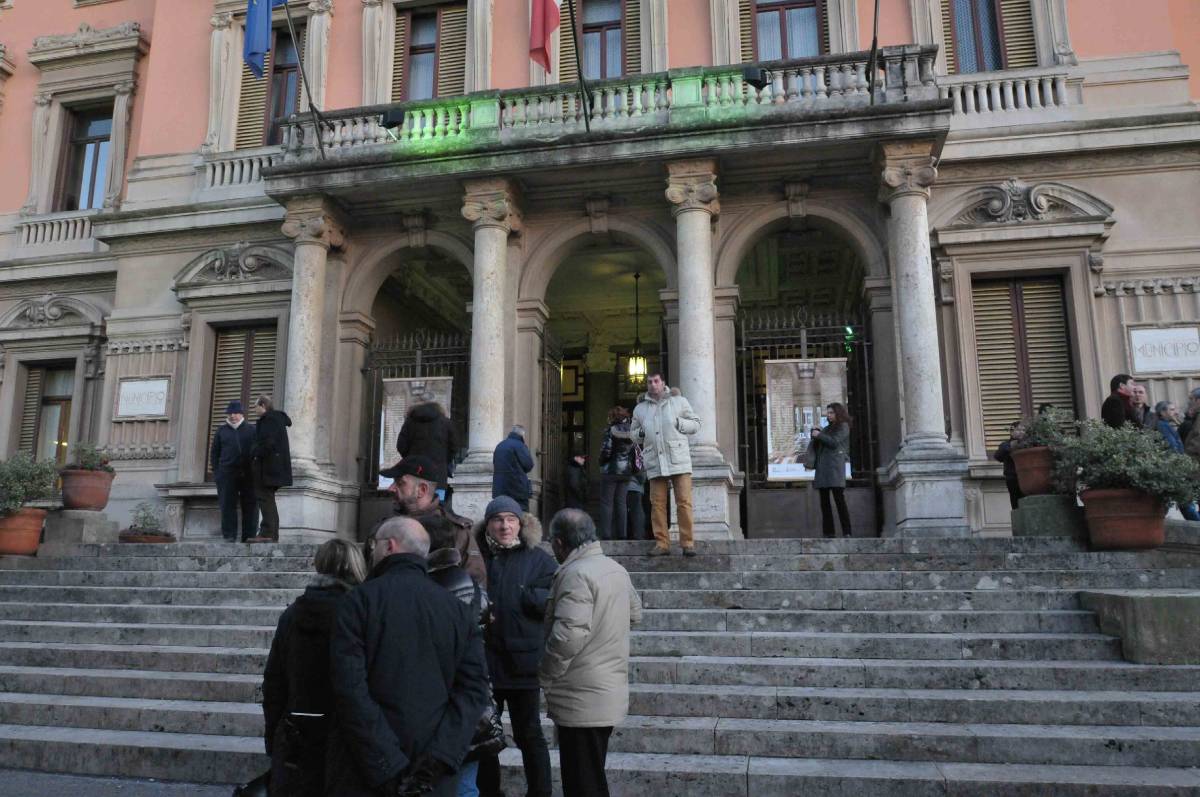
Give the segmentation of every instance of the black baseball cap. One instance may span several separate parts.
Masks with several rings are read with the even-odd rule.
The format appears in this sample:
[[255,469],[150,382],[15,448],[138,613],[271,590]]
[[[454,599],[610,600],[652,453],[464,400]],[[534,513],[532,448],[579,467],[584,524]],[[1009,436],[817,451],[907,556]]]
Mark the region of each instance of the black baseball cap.
[[406,475],[412,476],[416,478],[440,484],[444,476],[441,467],[427,456],[413,454],[404,458],[391,467],[381,470],[379,474],[382,477],[397,480]]

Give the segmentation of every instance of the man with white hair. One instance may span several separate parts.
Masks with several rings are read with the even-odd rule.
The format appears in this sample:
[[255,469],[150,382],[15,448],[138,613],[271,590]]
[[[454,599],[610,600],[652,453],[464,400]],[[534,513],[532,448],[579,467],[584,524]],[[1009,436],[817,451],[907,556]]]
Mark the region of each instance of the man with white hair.
[[337,614],[330,646],[332,683],[337,722],[327,792],[342,797],[427,794],[450,797],[456,794],[457,773],[489,699],[486,665],[479,625],[467,606],[428,577],[429,536],[419,522],[407,517],[392,517],[381,524],[368,542],[372,569],[370,579],[343,599]]

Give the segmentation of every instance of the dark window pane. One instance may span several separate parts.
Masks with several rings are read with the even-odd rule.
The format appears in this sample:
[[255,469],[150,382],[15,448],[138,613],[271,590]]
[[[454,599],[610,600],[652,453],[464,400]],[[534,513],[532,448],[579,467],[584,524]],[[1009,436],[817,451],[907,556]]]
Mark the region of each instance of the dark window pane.
[[758,12],[756,21],[757,25],[757,48],[759,60],[776,60],[782,58],[782,42],[780,24],[780,15],[778,11]]
[[598,31],[584,34],[582,55],[584,78],[591,80],[601,79],[600,68],[601,35]]
[[420,53],[411,55],[410,68],[410,77],[408,98],[413,100],[428,99],[434,97],[434,73],[435,57],[434,53]]
[[993,71],[1003,69],[1003,63],[998,28],[995,13],[995,8],[992,0],[976,0],[976,18],[978,22],[982,44],[982,50],[980,54],[980,67],[982,71]]
[[77,199],[75,208],[67,209],[86,209],[90,207],[90,198],[92,194],[92,179],[96,149],[96,144],[84,144],[82,148],[82,163],[79,169],[79,184],[73,194]]
[[617,29],[610,29],[606,31],[605,42],[606,73],[604,77],[609,78],[619,77],[623,74],[621,30]]
[[786,11],[788,50],[788,58],[814,57],[820,54],[819,36],[817,12],[815,7],[791,8]]
[[299,62],[299,55],[295,44],[288,33],[282,32],[277,35],[274,57],[274,65],[281,66],[297,65]]
[[975,25],[974,5],[973,0],[954,0],[954,38],[956,63],[958,72],[965,73],[981,71],[974,33]]
[[416,47],[435,45],[437,40],[437,21],[435,16],[413,17],[412,28],[411,46]]
[[80,117],[80,136],[89,138],[98,137],[107,138],[111,136],[112,121],[111,114],[105,111],[100,114],[85,116]]
[[582,21],[584,25],[609,22],[619,22],[621,18],[621,5],[620,0],[585,0],[582,7],[583,13]]
[[[94,146],[97,150],[92,180],[93,186],[89,208],[99,208],[103,207],[109,158],[110,140],[105,140]],[[80,196],[87,196],[86,192]]]

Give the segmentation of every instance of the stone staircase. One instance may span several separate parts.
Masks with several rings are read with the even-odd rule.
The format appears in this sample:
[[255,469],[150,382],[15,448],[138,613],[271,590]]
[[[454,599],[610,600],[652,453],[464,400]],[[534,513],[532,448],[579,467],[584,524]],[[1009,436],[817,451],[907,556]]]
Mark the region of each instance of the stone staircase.
[[[817,795],[1200,795],[1200,666],[1152,666],[1124,663],[1119,640],[1099,634],[1095,616],[1080,609],[1077,593],[1081,588],[1200,589],[1200,556],[1184,551],[1092,553],[1061,539],[793,540],[700,543],[696,559],[643,557],[647,543],[611,543],[606,546],[631,572],[648,611],[633,639],[631,718],[613,735],[609,764],[612,793],[734,797]],[[171,545],[44,546],[37,559],[0,558],[0,767],[208,782],[242,781],[263,770],[259,682],[276,619],[308,581],[313,546]],[[504,753],[510,795],[522,781],[518,751]]]

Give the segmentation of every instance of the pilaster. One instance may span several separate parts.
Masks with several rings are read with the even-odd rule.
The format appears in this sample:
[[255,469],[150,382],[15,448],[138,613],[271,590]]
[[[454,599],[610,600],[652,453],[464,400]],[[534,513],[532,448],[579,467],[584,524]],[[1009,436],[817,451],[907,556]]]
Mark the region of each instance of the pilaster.
[[333,0],[312,0],[308,5],[308,14],[306,26],[306,45],[304,53],[305,66],[309,81],[308,91],[301,91],[299,110],[304,111],[310,109],[309,96],[311,92],[312,102],[320,109],[325,108],[325,100],[329,55],[329,35],[333,17]]
[[392,76],[394,64],[395,6],[390,0],[362,0],[362,104],[367,105],[391,103]]

